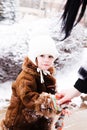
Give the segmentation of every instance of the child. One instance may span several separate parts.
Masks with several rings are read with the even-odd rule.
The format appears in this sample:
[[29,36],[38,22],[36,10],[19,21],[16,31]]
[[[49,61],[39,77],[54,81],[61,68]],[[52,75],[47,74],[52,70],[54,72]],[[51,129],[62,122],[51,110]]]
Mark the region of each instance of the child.
[[54,71],[54,67],[53,67],[55,59],[58,57],[58,53],[54,42],[49,36],[43,35],[45,36],[40,35],[31,39],[29,46],[29,52],[28,57],[26,57],[24,61],[22,66],[22,70],[20,74],[18,75],[17,79],[13,82],[12,87],[12,94],[9,107],[8,108],[4,119],[1,124],[2,128],[2,130],[49,130],[51,129],[52,117],[53,114],[51,113],[56,113],[56,108],[52,99],[52,94],[53,96],[56,92],[56,81],[54,77],[53,76]]

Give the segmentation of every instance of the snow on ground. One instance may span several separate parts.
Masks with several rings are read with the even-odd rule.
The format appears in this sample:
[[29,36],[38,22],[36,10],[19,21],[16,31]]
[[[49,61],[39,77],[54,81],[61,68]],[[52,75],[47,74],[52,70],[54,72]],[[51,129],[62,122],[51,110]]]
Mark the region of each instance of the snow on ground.
[[[13,40],[13,46],[15,42],[15,41],[19,39],[19,43],[23,44],[22,43],[22,42],[25,38],[26,40],[25,34],[26,32],[24,31],[28,31],[32,29],[34,30],[36,29],[36,31],[34,31],[34,33],[38,33],[37,32],[38,29],[40,34],[41,31],[41,28],[40,27],[42,27],[42,21],[41,19],[41,23],[40,25],[39,28],[34,25],[36,25],[35,23],[39,18],[35,16],[34,17],[32,16],[29,17],[25,16],[25,18],[20,21],[22,22],[19,22],[13,25],[10,25],[10,28],[9,25],[4,26],[4,24],[1,24],[0,26],[0,30],[2,30],[2,34],[1,32],[0,35],[0,41],[1,39],[3,44],[1,45],[0,46],[0,54],[2,53],[3,49],[3,48],[7,50],[8,49],[10,49],[10,45],[12,42]],[[87,54],[87,49],[84,49],[82,54],[83,55],[81,56],[85,58],[82,58],[84,60],[80,60],[80,58],[77,63],[72,63],[72,65],[71,66],[67,66],[62,70],[60,71],[58,70],[56,77],[57,78],[58,88],[60,90],[64,88],[74,87],[73,86],[76,80],[78,75],[77,76],[77,72],[79,68],[83,61],[85,61]],[[0,110],[3,106],[4,107],[8,105],[8,100],[10,99],[11,95],[11,87],[12,81],[10,81],[0,84]],[[76,102],[79,106],[80,102],[80,98],[79,97],[74,100],[74,102]],[[10,40],[8,39],[8,34],[9,36],[11,32],[12,33],[14,34],[10,36],[12,36]],[[3,37],[1,36],[5,32],[7,35],[3,40]],[[45,27],[48,26],[47,22],[45,23],[44,19],[43,21],[45,25]],[[13,33],[12,31],[10,32],[11,29],[13,29]],[[48,30],[44,30],[47,32],[48,34]],[[18,47],[15,51],[18,51]],[[20,38],[18,34],[21,33],[20,34]],[[5,44],[6,42],[7,41],[8,44]],[[18,35],[18,39],[17,39],[17,35]],[[26,33],[28,34],[31,32]],[[4,30],[4,31],[3,33],[3,28]],[[27,30],[24,29],[26,28]],[[38,22],[40,23],[40,21]],[[49,22],[49,19],[48,20]],[[84,56],[85,54],[85,57]]]

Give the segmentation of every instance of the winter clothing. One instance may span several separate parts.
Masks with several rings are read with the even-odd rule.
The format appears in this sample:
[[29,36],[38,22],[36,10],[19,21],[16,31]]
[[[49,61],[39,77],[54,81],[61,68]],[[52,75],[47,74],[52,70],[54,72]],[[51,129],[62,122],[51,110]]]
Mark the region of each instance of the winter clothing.
[[[50,36],[46,35],[37,35],[36,37],[34,36],[35,37],[31,38],[29,45],[29,51],[28,55],[31,60],[32,60],[35,65],[37,63],[35,61],[37,56],[44,54],[49,54],[53,56],[55,60],[59,55],[58,52],[56,48],[55,42],[54,41]],[[35,51],[32,51],[33,50]]]
[[78,70],[79,76],[79,77],[74,86],[76,89],[82,93],[86,93],[87,95],[87,68],[85,67],[80,67],[79,72]]
[[[53,68],[50,68],[48,71],[51,73],[46,75],[42,72],[45,83],[41,83],[40,78],[40,73],[41,72],[37,71],[37,66],[27,57],[26,57],[22,66],[22,70],[15,81],[12,85],[12,94],[9,107],[8,107],[5,118],[3,121],[2,130],[6,129],[7,130],[50,130],[52,119],[51,117],[47,118],[46,119],[47,114],[51,115],[54,108],[51,107],[52,105],[53,107],[51,98],[47,95],[45,96],[41,96],[43,91],[44,92],[54,94],[55,94],[56,90],[56,85],[55,87],[56,82],[55,77],[54,79],[52,75],[53,73]],[[44,109],[44,105],[42,104],[47,104],[46,109]],[[47,110],[48,108],[49,110],[49,111]],[[49,99],[51,100],[48,100]]]
[[58,114],[60,113],[55,105],[54,106],[53,96],[56,92],[56,81],[54,77],[52,76],[54,72],[54,71],[53,67],[51,67],[47,70],[42,70],[39,68],[38,67],[36,63],[36,58],[37,56],[46,54],[50,55],[54,57],[54,61],[57,58],[58,54],[54,41],[47,35],[40,35],[38,36],[34,36],[33,39],[30,40],[29,48],[29,52],[28,57],[26,57],[24,61],[22,66],[22,70],[15,81],[13,82],[12,87],[12,94],[9,107],[8,108],[6,113],[5,118],[2,122],[2,130],[51,130],[51,125],[53,121],[54,114]]

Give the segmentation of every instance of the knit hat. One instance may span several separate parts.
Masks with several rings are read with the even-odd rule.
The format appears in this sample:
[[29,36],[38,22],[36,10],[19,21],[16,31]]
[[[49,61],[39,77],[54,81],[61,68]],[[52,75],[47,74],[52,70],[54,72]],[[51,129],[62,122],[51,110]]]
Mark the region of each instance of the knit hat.
[[42,54],[48,54],[53,56],[55,60],[58,56],[58,54],[54,40],[48,35],[38,35],[33,37],[32,37],[29,44],[29,50],[28,55],[31,60],[34,64],[36,64],[35,59],[36,61],[36,57]]

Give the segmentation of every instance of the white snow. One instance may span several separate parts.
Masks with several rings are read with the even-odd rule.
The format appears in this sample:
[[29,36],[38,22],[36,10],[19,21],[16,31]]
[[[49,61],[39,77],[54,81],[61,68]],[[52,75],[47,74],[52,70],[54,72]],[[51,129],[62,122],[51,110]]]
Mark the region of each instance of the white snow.
[[9,102],[10,96],[11,98],[11,94],[12,90],[11,92],[11,86],[12,82],[8,82],[10,81],[0,84],[0,109],[2,109],[2,108],[7,106]]
[[[11,49],[10,46],[14,45],[14,42],[15,44],[17,40],[17,43],[20,43],[22,44],[23,40],[26,40],[26,35],[25,35],[27,31],[27,35],[30,34],[31,30],[34,30],[34,34],[33,35],[36,33],[41,33],[42,29],[42,24],[43,22],[46,28],[48,26],[47,22],[47,20],[49,23],[49,19],[46,18],[46,22],[44,18],[43,19],[35,16],[30,15],[30,17],[26,15],[26,16],[17,23],[14,24],[9,26],[9,25],[0,24],[0,43],[3,43],[1,44],[0,45],[0,55],[3,51],[3,49],[5,50],[9,49],[7,50]],[[59,69],[56,76],[57,80],[58,86],[59,91],[64,88],[64,89],[67,88],[73,87],[74,84],[77,78],[78,77],[77,72],[82,63],[87,59],[87,48],[85,49],[83,49],[83,53],[81,53],[78,60],[77,61],[79,62],[75,63],[73,62],[72,64],[67,66],[63,69],[60,72]],[[12,82],[10,81],[0,84],[0,110],[3,106],[4,107],[8,105],[8,102],[5,100],[9,100],[11,96],[11,86]],[[76,102],[79,106],[80,102],[80,98],[79,97],[75,99],[74,98],[74,102]],[[44,29],[43,31],[47,33],[49,33],[49,31],[48,29],[43,27]],[[38,25],[41,25],[39,26],[37,26],[37,22],[38,20],[39,22],[39,24]],[[19,48],[15,48],[15,51],[18,51]],[[11,35],[10,39],[9,39],[8,35]],[[80,34],[78,34],[79,36],[80,38]],[[18,41],[19,39],[19,42]],[[10,44],[7,44],[8,43]]]

